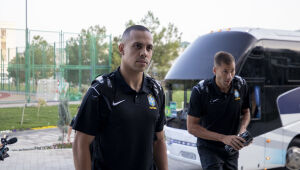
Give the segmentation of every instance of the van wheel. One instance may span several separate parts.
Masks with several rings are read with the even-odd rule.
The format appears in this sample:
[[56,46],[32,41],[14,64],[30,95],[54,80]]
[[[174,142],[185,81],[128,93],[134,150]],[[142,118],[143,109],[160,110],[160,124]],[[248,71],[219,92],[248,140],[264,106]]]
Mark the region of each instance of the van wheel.
[[288,168],[290,170],[299,170],[300,168],[300,147],[299,145],[297,146],[292,146],[288,148],[286,156],[286,168]]

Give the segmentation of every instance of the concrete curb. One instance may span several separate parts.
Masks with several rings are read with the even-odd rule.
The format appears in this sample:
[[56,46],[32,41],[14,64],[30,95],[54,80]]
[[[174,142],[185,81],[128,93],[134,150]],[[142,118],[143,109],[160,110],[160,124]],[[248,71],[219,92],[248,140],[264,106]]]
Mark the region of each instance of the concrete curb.
[[20,129],[6,130],[0,131],[0,134],[5,133],[17,132],[21,131],[32,130],[37,130],[46,129],[53,128],[57,128],[57,126],[41,126],[43,127],[30,128],[24,129]]

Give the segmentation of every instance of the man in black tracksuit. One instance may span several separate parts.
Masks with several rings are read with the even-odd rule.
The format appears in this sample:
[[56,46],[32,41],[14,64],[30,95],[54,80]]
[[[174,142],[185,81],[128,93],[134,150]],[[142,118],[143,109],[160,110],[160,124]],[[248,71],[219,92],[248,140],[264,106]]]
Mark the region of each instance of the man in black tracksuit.
[[[235,75],[235,64],[234,57],[230,54],[226,52],[218,52],[214,58],[214,66],[213,71],[215,75],[213,78],[201,81],[193,88],[190,100],[190,103],[187,120],[187,126],[189,133],[190,133],[197,137],[197,146],[203,170],[223,170],[232,169],[234,170],[238,168],[238,152],[231,154],[224,149],[225,144],[232,146],[235,150],[239,150],[244,147],[243,143],[246,140],[236,135],[245,132],[250,120],[249,99],[248,88],[245,80],[240,77]],[[243,119],[240,121],[240,116]]]
[[[118,47],[122,57],[120,67],[109,74],[100,76],[96,78],[87,92],[82,102],[73,127],[77,132],[74,139],[73,150],[75,168],[79,170],[97,169],[102,170],[153,170],[155,166],[160,170],[167,170],[167,160],[166,147],[164,137],[163,127],[165,123],[164,102],[164,93],[162,88],[158,82],[144,74],[144,71],[150,63],[153,47],[153,39],[149,30],[141,25],[135,25],[126,29],[122,37],[122,41]],[[91,157],[89,148],[92,143],[92,155]]]

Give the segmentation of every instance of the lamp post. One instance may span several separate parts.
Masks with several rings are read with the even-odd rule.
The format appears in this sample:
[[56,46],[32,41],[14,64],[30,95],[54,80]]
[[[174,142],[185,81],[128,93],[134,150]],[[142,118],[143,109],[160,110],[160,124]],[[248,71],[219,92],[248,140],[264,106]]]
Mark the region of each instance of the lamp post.
[[26,41],[25,44],[25,97],[26,103],[29,103],[30,101],[30,60],[29,51],[28,34],[27,17],[27,0],[26,1],[26,12],[25,10],[26,16],[25,14],[26,19],[25,40]]

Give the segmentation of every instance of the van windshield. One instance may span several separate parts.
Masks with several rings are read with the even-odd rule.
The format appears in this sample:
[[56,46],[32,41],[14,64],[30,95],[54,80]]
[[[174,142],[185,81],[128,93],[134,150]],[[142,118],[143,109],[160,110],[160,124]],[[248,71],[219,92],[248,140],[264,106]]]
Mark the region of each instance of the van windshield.
[[231,53],[235,58],[238,70],[239,59],[244,55],[245,55],[247,51],[256,40],[253,36],[247,33],[243,32],[232,31],[228,32],[221,32],[213,33],[202,36],[197,39],[178,57],[173,65],[167,74],[164,80],[198,80],[205,79],[209,78],[213,76],[212,70],[213,64],[213,58],[215,54],[220,51],[225,51]]
[[169,81],[167,85],[165,87],[165,99],[166,99],[165,103],[166,103],[165,107],[165,111],[167,119],[167,126],[170,127],[181,129],[185,129],[186,131],[186,122],[187,114],[189,103],[191,92],[192,87],[196,84],[197,84],[198,81]]

